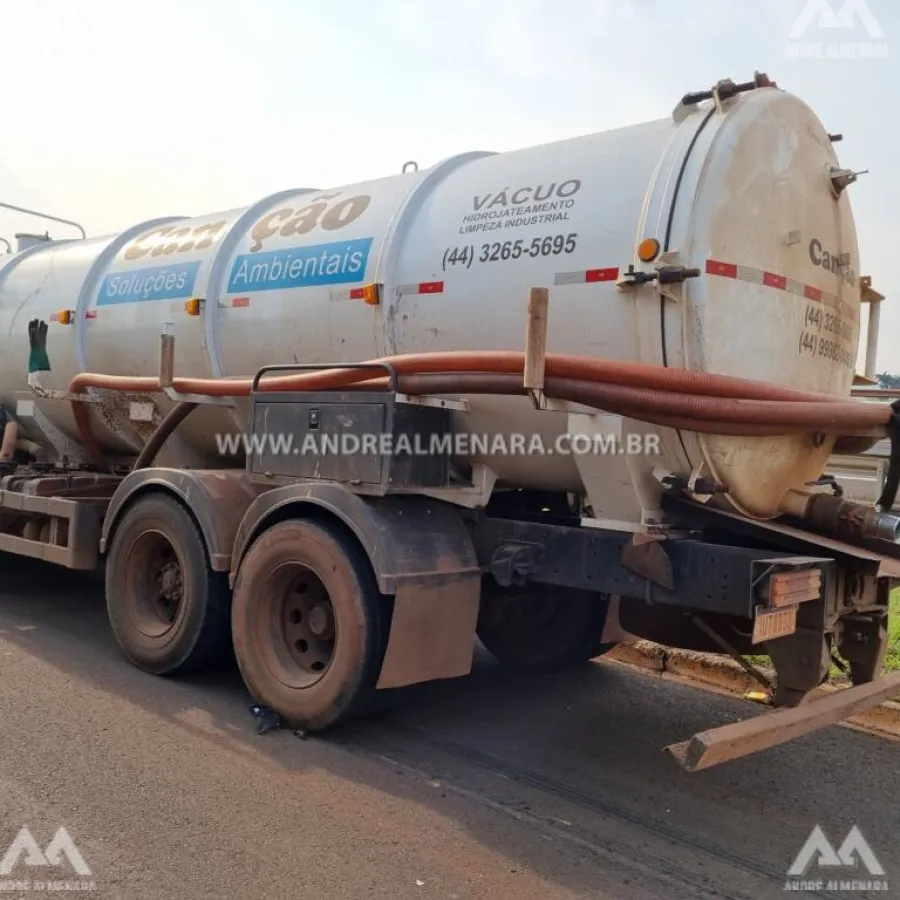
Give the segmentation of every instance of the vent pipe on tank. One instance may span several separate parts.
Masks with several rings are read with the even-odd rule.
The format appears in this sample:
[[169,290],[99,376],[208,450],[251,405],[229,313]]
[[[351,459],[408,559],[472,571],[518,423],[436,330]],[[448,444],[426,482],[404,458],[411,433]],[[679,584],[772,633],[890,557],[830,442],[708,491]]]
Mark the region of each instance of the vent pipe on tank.
[[17,233],[15,236],[17,243],[17,252],[21,252],[41,243],[49,242],[50,238],[48,232],[43,235],[25,233]]

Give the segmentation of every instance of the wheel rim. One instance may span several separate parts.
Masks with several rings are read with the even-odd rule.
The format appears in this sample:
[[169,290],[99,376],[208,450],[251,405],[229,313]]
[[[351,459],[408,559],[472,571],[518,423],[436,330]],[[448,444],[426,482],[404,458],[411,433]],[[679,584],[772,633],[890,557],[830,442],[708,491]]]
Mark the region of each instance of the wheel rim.
[[164,636],[176,626],[184,606],[184,580],[182,563],[175,548],[163,533],[158,531],[146,531],[135,540],[127,557],[124,590],[124,606],[138,630],[148,637],[157,638]]
[[331,597],[322,579],[312,568],[299,563],[280,565],[267,581],[256,605],[256,630],[268,669],[286,686],[297,689],[308,688],[322,679],[331,665],[337,645],[338,624]]

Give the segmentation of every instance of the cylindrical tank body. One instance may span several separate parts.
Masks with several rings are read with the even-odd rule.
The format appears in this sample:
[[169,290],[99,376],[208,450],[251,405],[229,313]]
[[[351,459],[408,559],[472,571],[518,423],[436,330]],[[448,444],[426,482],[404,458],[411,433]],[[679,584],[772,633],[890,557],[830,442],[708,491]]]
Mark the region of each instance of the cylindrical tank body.
[[[176,335],[176,374],[188,376],[249,376],[265,364],[346,362],[399,353],[452,350],[523,350],[528,290],[537,285],[551,288],[548,351],[720,373],[849,396],[859,337],[859,251],[849,199],[831,185],[836,153],[819,119],[802,101],[776,88],[760,88],[716,107],[685,108],[671,118],[514,152],[464,154],[424,170],[329,190],[288,190],[249,207],[206,216],[152,220],[112,237],[32,247],[0,267],[0,325],[7,341],[0,362],[0,401],[14,409],[16,392],[27,391],[28,321],[72,309],[73,325],[51,325],[48,348],[53,367],[51,385],[62,390],[77,371],[155,376],[160,332],[169,321]],[[751,515],[773,516],[784,493],[818,477],[830,456],[831,440],[817,447],[811,437],[731,438],[661,430],[662,466],[686,476],[704,463],[706,473],[730,488],[732,503]],[[567,426],[566,414],[534,410],[524,398],[472,398],[465,424],[472,432],[542,433],[548,447]],[[517,486],[578,491],[583,483],[572,455],[511,456],[491,461],[501,480]],[[701,270],[676,299],[663,299],[654,284],[621,291],[615,276],[629,267],[652,271],[636,254],[643,238],[655,238],[676,263]],[[214,448],[212,431],[236,429],[229,413],[220,407],[184,423],[184,438],[196,448]],[[58,427],[75,434],[67,404],[50,401],[42,409]],[[380,307],[356,299],[362,284],[383,284]],[[97,431],[108,448],[124,445],[97,421]],[[202,315],[187,315],[184,300],[204,298]]]

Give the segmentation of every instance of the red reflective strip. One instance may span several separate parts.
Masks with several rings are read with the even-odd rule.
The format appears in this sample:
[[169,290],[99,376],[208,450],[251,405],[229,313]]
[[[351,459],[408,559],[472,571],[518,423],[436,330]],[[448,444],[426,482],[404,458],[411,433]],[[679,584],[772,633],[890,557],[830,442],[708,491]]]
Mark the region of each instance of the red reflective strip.
[[439,293],[443,292],[444,284],[441,280],[436,282],[430,282],[420,283],[418,286],[418,293],[422,294],[435,293]]
[[352,288],[349,292],[349,299],[364,299],[364,288]]
[[763,286],[779,289],[810,301],[823,303],[839,311],[839,313],[855,322],[860,321],[857,310],[837,296],[810,285],[803,284],[776,273],[768,272],[749,267],[743,267],[714,260],[706,260],[706,273],[738,279]]
[[250,305],[250,297],[241,297],[239,298],[234,298],[231,305],[235,308],[244,308]]
[[822,291],[819,289],[809,285],[804,285],[804,295],[807,299],[818,302],[821,302],[822,298]]
[[706,270],[707,274],[712,274],[737,279],[738,267],[737,265],[709,259],[706,264]]
[[619,268],[604,268],[600,269],[587,270],[585,273],[585,279],[586,283],[590,283],[612,281],[618,278],[619,272]]
[[95,309],[85,311],[85,319],[93,319],[97,317],[97,310]]

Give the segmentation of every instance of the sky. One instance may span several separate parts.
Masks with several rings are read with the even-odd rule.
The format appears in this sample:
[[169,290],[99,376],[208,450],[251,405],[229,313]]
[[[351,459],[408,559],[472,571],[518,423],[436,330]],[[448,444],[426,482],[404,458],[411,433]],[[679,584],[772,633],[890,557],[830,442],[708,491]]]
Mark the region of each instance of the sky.
[[[336,186],[397,173],[408,159],[423,168],[461,151],[515,149],[666,117],[684,93],[708,88],[724,76],[743,82],[761,70],[814,108],[829,131],[845,135],[837,149],[843,166],[869,172],[850,188],[860,241],[862,271],[887,298],[882,315],[877,370],[900,373],[900,293],[893,298],[891,280],[900,232],[900,168],[897,164],[900,72],[900,4],[893,0],[364,0],[160,0],[139,4],[113,0],[0,0],[0,200],[81,221],[90,236],[116,232],[143,220],[167,215],[196,215],[243,206],[281,189]],[[72,229],[0,210],[0,237],[49,228],[53,237],[76,236]],[[866,45],[870,56],[795,58],[790,46],[821,43]]]

